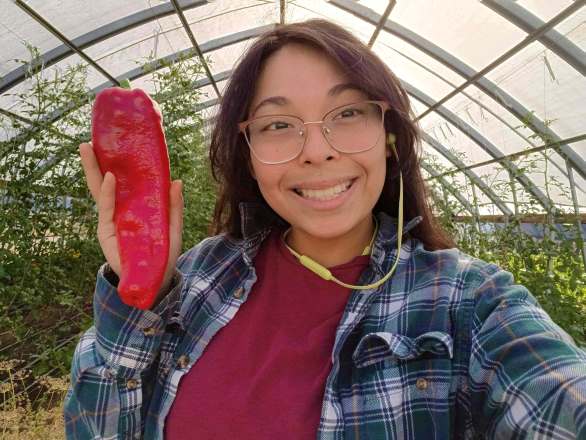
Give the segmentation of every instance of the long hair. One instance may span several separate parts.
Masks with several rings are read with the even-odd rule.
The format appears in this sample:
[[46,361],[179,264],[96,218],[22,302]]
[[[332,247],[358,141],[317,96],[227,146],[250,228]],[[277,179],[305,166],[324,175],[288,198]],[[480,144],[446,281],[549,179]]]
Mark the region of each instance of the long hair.
[[[420,240],[428,250],[433,250],[453,247],[453,241],[435,220],[429,205],[427,190],[420,170],[420,144],[418,127],[413,119],[407,94],[394,74],[369,48],[349,32],[337,25],[321,19],[315,19],[307,21],[280,26],[260,36],[242,57],[233,72],[220,104],[220,108],[212,134],[209,152],[213,176],[218,184],[219,192],[210,231],[214,234],[225,232],[236,238],[242,237],[239,207],[241,202],[257,202],[265,205],[270,210],[250,172],[250,152],[243,135],[238,131],[237,123],[246,119],[255,93],[256,82],[267,59],[286,44],[293,43],[303,44],[319,50],[335,62],[351,82],[359,87],[370,99],[387,101],[391,108],[385,113],[384,124],[386,133],[393,132],[396,137],[396,148],[399,159],[398,164],[393,155],[387,159],[385,182],[380,196],[373,210],[376,213],[382,211],[393,217],[397,216],[399,193],[399,166],[402,172],[404,184],[404,217],[406,221],[420,215],[424,219],[411,231],[411,235]],[[287,223],[275,213],[276,217]]]

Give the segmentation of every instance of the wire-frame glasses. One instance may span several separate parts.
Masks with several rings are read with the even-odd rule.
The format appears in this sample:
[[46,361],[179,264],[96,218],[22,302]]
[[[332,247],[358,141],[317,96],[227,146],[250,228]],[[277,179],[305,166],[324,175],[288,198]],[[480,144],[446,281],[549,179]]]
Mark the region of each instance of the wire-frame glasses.
[[298,117],[290,115],[270,115],[258,117],[237,124],[244,135],[253,155],[261,162],[267,164],[278,164],[287,162],[297,157],[302,151],[307,138],[307,124],[321,124],[324,137],[331,147],[342,153],[357,153],[366,151],[374,147],[384,133],[384,115],[389,106],[386,102],[367,100],[341,106],[333,109],[324,115],[321,121],[304,121]]

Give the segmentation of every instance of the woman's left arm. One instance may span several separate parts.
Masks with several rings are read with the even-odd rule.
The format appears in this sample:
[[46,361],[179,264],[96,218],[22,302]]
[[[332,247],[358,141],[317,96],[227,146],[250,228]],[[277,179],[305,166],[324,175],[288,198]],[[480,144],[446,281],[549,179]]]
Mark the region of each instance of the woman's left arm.
[[555,324],[525,287],[513,284],[513,278],[510,273],[496,269],[492,265],[492,270],[483,277],[476,290],[476,300],[472,325],[469,387],[474,421],[477,429],[491,438],[529,438],[586,439],[586,352],[576,347],[573,341],[559,326]]

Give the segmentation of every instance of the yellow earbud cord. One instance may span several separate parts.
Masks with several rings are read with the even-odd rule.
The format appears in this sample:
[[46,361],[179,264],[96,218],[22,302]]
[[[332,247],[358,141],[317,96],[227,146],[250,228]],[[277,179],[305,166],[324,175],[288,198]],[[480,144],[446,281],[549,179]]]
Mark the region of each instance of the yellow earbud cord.
[[[383,278],[376,282],[368,285],[360,286],[345,283],[333,276],[329,270],[309,257],[299,254],[287,245],[284,239],[288,229],[283,236],[283,241],[290,252],[297,257],[300,263],[311,271],[325,280],[330,280],[344,287],[357,290],[363,290],[374,289],[378,287],[388,280],[395,270],[399,261],[400,253],[402,242],[403,216],[403,187],[402,174],[399,167],[399,178],[400,188],[397,227],[397,255],[394,263],[391,269]],[[389,132],[388,137],[388,143],[397,161],[399,161],[395,146],[395,135]],[[375,232],[367,249],[372,249],[372,245],[378,228],[378,223],[377,221]]]

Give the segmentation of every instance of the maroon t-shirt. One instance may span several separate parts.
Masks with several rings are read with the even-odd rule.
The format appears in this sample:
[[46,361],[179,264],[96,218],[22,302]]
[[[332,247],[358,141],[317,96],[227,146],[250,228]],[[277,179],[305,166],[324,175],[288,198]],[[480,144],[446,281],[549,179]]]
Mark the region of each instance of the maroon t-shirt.
[[[351,290],[318,277],[299,264],[282,243],[279,233],[274,232],[265,242],[254,262],[258,278],[249,296],[230,323],[221,329],[212,340],[202,356],[181,380],[176,397],[165,422],[165,438],[173,440],[204,439],[281,439],[314,439],[319,425],[325,382],[331,368],[331,356],[336,330]],[[350,262],[330,269],[339,280],[354,284],[369,261],[369,256],[358,256]]]

